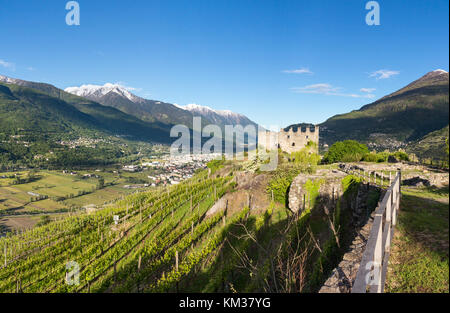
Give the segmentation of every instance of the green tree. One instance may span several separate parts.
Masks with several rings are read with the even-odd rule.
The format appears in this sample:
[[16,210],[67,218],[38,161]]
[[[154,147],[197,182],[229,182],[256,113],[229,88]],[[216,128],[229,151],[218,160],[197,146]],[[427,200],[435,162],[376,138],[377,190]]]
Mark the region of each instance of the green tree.
[[97,185],[98,189],[100,189],[104,188],[105,185],[105,181],[103,177],[99,177],[98,179],[98,183]]
[[339,141],[333,144],[325,155],[323,159],[323,163],[328,163],[328,164],[332,163],[341,162],[356,162],[361,160],[365,155],[369,153],[369,150],[367,146],[354,140],[346,140],[344,141]]

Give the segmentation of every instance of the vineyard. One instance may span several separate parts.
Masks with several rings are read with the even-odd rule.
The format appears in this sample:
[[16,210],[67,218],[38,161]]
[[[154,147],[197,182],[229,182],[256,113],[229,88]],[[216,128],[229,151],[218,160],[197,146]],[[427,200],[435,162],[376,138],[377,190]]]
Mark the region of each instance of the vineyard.
[[[264,181],[256,180],[257,174],[249,174],[247,181],[232,165],[225,166],[221,162],[208,164],[209,169],[198,172],[194,177],[177,185],[131,194],[104,208],[89,213],[71,212],[66,216],[52,217],[48,223],[28,230],[11,232],[0,240],[0,293],[149,293],[174,292],[316,292],[343,251],[338,242],[345,241],[349,204],[344,197],[332,216],[334,226],[341,229],[338,240],[330,229],[330,218],[316,199],[321,181],[307,181],[303,187],[308,193],[309,204],[307,209],[297,214],[286,208],[284,199],[292,177],[289,171],[277,171]],[[349,187],[359,183],[348,176],[342,182],[345,190],[353,193]],[[255,193],[267,198],[267,202],[256,203],[249,194]],[[247,185],[249,181],[257,182],[254,187]]]
[[[0,240],[0,248],[4,257],[0,271],[0,292],[147,292],[170,291],[204,259],[208,257],[223,242],[228,226],[246,217],[248,210],[243,210],[227,218],[225,209],[208,217],[206,213],[222,195],[232,190],[234,186],[233,176],[209,178],[208,171],[203,171],[190,180],[174,186],[150,192],[142,192],[131,195],[119,201],[114,205],[90,214],[76,214],[26,231],[8,235]],[[79,284],[68,284],[70,269],[67,264],[77,264],[79,271]]]

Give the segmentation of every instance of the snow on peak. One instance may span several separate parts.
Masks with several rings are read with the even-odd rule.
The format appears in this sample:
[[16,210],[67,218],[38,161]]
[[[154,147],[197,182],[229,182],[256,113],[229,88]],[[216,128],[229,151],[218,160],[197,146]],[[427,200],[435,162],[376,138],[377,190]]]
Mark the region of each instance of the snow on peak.
[[13,84],[18,82],[19,80],[12,78],[6,76],[0,75],[0,82],[8,83],[12,83]]
[[233,112],[229,110],[219,110],[215,112],[217,113],[224,116],[241,116],[240,114]]
[[113,84],[111,83],[107,83],[102,86],[100,85],[86,84],[79,87],[69,87],[64,90],[67,92],[79,96],[84,97],[88,97],[99,98],[111,92],[113,92],[128,99],[133,102],[141,102],[143,99],[132,94],[128,91],[132,88],[125,87],[117,83]]
[[216,110],[211,108],[211,107],[199,105],[194,103],[191,104],[188,104],[184,106],[179,106],[181,105],[176,104],[176,106],[184,110],[192,112],[205,113],[212,112],[219,115],[224,116],[228,116],[228,117],[232,116],[236,116],[237,117],[242,115],[233,112],[229,110]]
[[448,73],[448,72],[442,69],[439,69],[432,71],[436,73],[444,74]]
[[214,111],[215,113],[215,110],[207,106],[198,105],[198,104],[193,103],[191,104],[187,104],[184,108],[189,111]]

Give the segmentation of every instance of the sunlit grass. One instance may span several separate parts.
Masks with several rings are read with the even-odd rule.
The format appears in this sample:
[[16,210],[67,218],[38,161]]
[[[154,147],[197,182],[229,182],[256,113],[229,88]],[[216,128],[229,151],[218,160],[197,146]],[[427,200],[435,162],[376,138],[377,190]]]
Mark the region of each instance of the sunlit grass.
[[431,293],[449,292],[449,223],[448,186],[444,188],[426,188],[414,189],[403,188],[401,207],[399,214],[399,220],[392,248],[386,287],[386,292]]

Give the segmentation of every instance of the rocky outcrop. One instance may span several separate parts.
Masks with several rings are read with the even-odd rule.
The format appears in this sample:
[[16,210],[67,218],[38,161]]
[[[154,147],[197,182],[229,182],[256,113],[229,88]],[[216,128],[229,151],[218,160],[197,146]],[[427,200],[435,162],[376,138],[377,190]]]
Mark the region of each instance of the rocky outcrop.
[[348,252],[344,254],[342,261],[339,264],[332,272],[330,276],[319,291],[319,293],[349,293],[355,280],[369,236],[373,221],[373,217],[374,213],[372,213],[368,221],[358,232],[350,247]]
[[310,201],[311,197],[305,187],[306,181],[313,181],[311,182],[321,181],[319,189],[319,198],[324,206],[327,206],[329,201],[333,201],[343,194],[341,179],[347,175],[341,171],[324,170],[320,171],[313,175],[309,174],[301,174],[294,178],[289,190],[288,204],[291,211],[296,212],[301,212],[311,206]]
[[427,179],[422,178],[418,176],[407,179],[403,180],[402,181],[402,185],[419,187],[426,186],[430,186],[431,184],[429,180]]
[[[422,186],[434,186],[440,188],[449,184],[449,172],[443,171],[442,170],[429,168],[422,165],[405,163],[406,162],[392,163],[370,163],[360,162],[358,163],[343,163],[339,164],[339,168],[343,171],[350,173],[353,171],[358,171],[356,172],[364,171],[366,175],[376,175],[379,179],[381,171],[386,172],[386,171],[391,172],[393,178],[395,176],[397,171],[401,171],[402,175],[402,180],[406,181],[415,177],[419,177],[420,179],[429,181],[430,185],[428,185],[424,180]],[[387,173],[385,173],[385,178],[389,176]]]
[[[376,187],[369,185],[362,184],[360,186],[355,200],[351,206],[353,219],[352,223],[354,228],[355,235],[353,240],[349,246],[341,261],[333,271],[320,290],[319,293],[348,293],[350,292],[356,277],[365,249],[373,223],[375,211],[371,212],[369,216],[368,200],[368,196]],[[384,195],[383,191],[379,199],[382,199]]]

